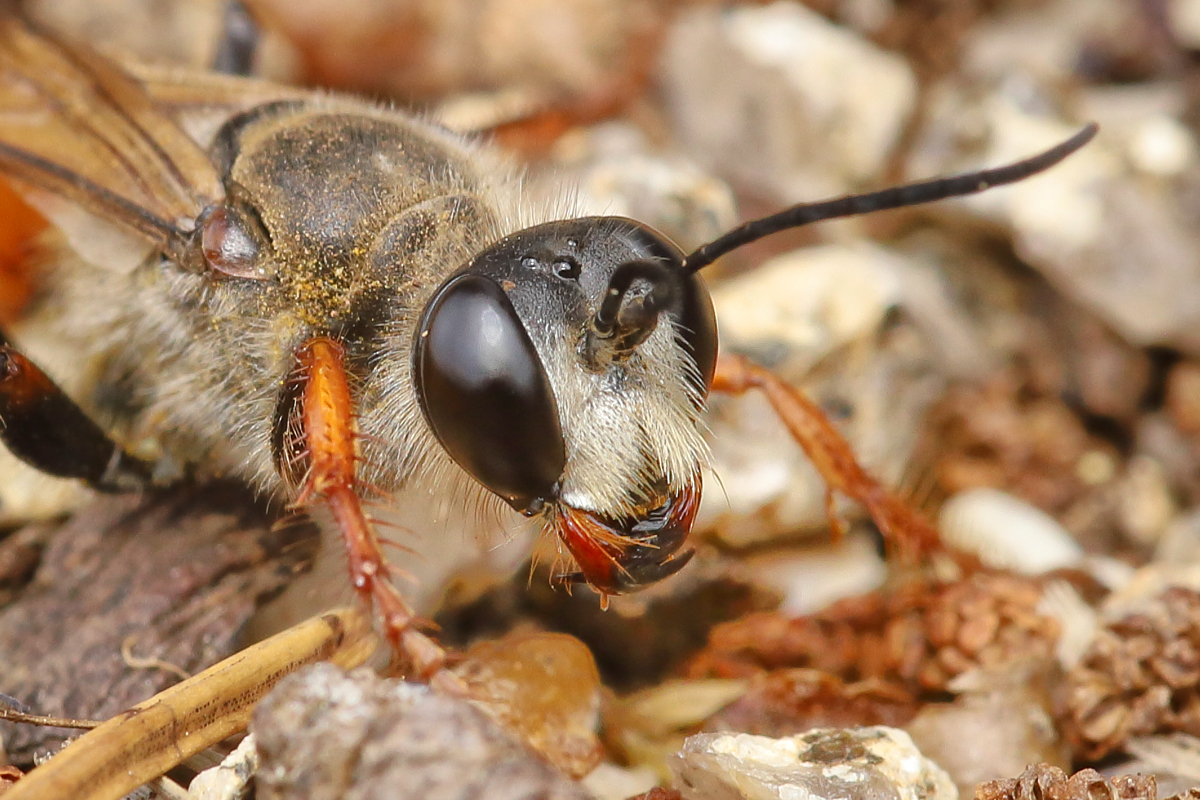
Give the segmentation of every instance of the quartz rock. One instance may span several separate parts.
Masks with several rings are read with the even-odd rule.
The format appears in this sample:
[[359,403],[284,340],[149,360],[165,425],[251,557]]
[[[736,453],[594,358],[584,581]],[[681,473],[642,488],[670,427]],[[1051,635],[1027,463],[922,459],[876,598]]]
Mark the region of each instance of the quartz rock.
[[739,733],[700,734],[689,738],[671,763],[677,787],[687,800],[957,800],[958,792],[947,773],[920,753],[907,734],[897,729],[880,726],[848,729],[815,729],[800,735],[778,739]]

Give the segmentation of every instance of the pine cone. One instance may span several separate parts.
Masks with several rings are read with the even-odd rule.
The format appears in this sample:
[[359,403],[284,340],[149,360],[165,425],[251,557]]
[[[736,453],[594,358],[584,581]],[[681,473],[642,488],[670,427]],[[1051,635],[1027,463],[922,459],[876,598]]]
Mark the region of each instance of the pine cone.
[[646,793],[633,797],[627,799],[629,800],[683,800],[683,796],[676,790],[672,789],[666,789],[661,788],[655,788]]
[[923,626],[928,655],[918,670],[918,681],[924,689],[943,690],[953,677],[975,667],[993,668],[1018,660],[1051,658],[1059,633],[1058,621],[1036,612],[1042,593],[1041,585],[1033,579],[1000,573],[981,573],[967,580],[949,585],[937,594],[926,613]]
[[899,727],[911,721],[919,707],[914,697],[893,683],[876,680],[847,684],[828,673],[804,669],[784,669],[761,675],[752,680],[745,694],[719,711],[705,722],[705,729],[715,731],[729,730],[778,738],[793,735],[818,727],[844,727],[883,725]]
[[1156,779],[1147,775],[1124,775],[1107,780],[1093,769],[1084,769],[1068,777],[1061,769],[1046,764],[1030,765],[1018,778],[990,781],[980,784],[975,791],[975,800],[1157,800]]
[[1102,629],[1080,663],[1068,673],[1059,704],[1060,725],[1067,741],[1083,759],[1097,759],[1118,749],[1132,736],[1181,731],[1200,736],[1200,592],[1175,586],[1162,593],[1148,611],[1132,615]]
[[1069,507],[1086,489],[1074,466],[1088,449],[1103,445],[1089,435],[1078,416],[1054,393],[1031,384],[1030,377],[1012,369],[981,387],[953,387],[931,413],[929,438],[937,443],[938,458],[935,467],[940,487],[948,493],[981,486],[1001,487],[1053,514]]
[[690,664],[690,676],[747,677],[781,668],[809,668],[828,672],[848,682],[877,679],[895,682],[912,692],[944,690],[951,678],[974,667],[995,667],[1018,660],[1051,657],[1058,635],[1058,622],[1035,611],[1042,591],[1037,580],[999,572],[980,572],[955,583],[937,586],[911,585],[892,592],[877,592],[839,602],[816,615],[790,619],[775,613],[754,615],[715,627],[707,648]]

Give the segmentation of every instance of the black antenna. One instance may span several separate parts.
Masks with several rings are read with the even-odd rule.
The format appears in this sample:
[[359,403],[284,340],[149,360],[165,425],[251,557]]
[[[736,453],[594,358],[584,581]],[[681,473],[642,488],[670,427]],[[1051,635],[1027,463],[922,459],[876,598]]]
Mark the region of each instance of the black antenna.
[[1096,123],[1089,123],[1071,138],[1039,155],[1001,167],[889,188],[875,192],[854,195],[813,203],[796,205],[775,214],[743,224],[686,256],[683,267],[685,274],[691,274],[709,265],[719,257],[746,244],[778,232],[820,221],[920,204],[977,193],[996,186],[1017,182],[1052,167],[1088,143],[1098,131]]
[[[602,301],[593,318],[585,340],[584,355],[590,364],[602,363],[601,353],[607,353],[609,358],[621,361],[652,334],[658,323],[659,312],[676,302],[680,276],[678,272],[661,263],[649,260],[625,262],[614,270]],[[641,282],[648,287],[644,294],[631,298],[630,293],[636,282]]]
[[[674,283],[671,279],[673,273],[666,267],[653,261],[634,261],[622,264],[612,273],[606,293],[594,317],[593,328],[597,335],[604,338],[612,337],[618,330],[647,329],[652,330],[656,324],[658,312],[674,300]],[[625,297],[637,279],[644,279],[650,283],[652,289],[635,304],[625,304]]]

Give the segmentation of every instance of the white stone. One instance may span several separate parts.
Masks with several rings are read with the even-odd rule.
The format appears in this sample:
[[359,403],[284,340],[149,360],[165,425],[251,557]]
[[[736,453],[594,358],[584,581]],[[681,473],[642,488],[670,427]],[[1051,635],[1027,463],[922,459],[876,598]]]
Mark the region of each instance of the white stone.
[[1067,531],[1045,512],[1007,493],[991,488],[976,488],[959,493],[946,502],[939,515],[939,528],[945,542],[977,555],[989,566],[1034,575],[1060,568],[1079,566],[1084,552]]
[[1196,154],[1196,142],[1190,131],[1178,120],[1169,116],[1160,114],[1141,121],[1136,128],[1130,140],[1128,149],[1130,160],[1136,168],[1149,174],[1161,177],[1171,177],[1182,173],[1194,162]]
[[1158,460],[1146,455],[1138,454],[1131,458],[1126,468],[1126,473],[1117,488],[1117,509],[1122,528],[1128,537],[1141,544],[1154,544],[1159,540],[1178,512],[1177,506],[1166,470]]
[[784,597],[778,611],[789,616],[800,616],[815,613],[844,598],[865,594],[881,587],[889,572],[886,563],[880,558],[876,543],[871,537],[852,532],[844,540],[818,548],[799,548],[794,551],[773,550],[759,555],[751,554],[744,557],[743,563],[759,583],[776,590]]
[[[1006,219],[1018,234],[1042,242],[1047,250],[1072,251],[1089,246],[1100,236],[1105,220],[1104,199],[1095,193],[1096,185],[1116,174],[1118,168],[1114,154],[1102,143],[1094,142],[1051,170],[1023,181],[966,198],[963,202],[981,213]],[[986,102],[985,107],[991,130],[988,149],[977,166],[994,166],[1023,159],[1064,141],[1081,127],[1028,113],[1013,100],[1002,95],[995,95]]]
[[721,341],[734,349],[755,349],[778,345],[813,363],[840,346],[874,332],[889,309],[901,299],[899,274],[886,263],[895,258],[879,247],[865,245],[827,245],[801,249],[773,258],[749,273],[718,286],[713,293]]
[[1190,49],[1200,48],[1200,0],[1168,0],[1167,7],[1167,18],[1173,34],[1180,44]]
[[644,767],[638,768],[624,768],[610,762],[602,762],[594,770],[581,780],[582,787],[596,800],[623,800],[649,791],[659,784],[659,780],[654,771]]
[[191,782],[188,787],[188,795],[195,800],[240,800],[247,795],[254,775],[260,764],[253,734],[249,734],[241,742],[219,765],[200,772]]
[[[1092,142],[1050,170],[1010,186],[1001,187],[951,203],[1011,229],[1016,254],[1039,271],[1065,295],[1096,313],[1129,343],[1137,346],[1166,345],[1200,353],[1200,241],[1177,181],[1165,181],[1135,169],[1135,159],[1162,169],[1182,157],[1186,145],[1143,144],[1146,121],[1169,111],[1179,93],[1155,89],[1149,103],[1133,103],[1121,92],[1091,92],[1093,106],[1104,106],[1103,97],[1119,104],[1103,114],[1101,132]],[[1079,124],[1065,122],[1046,111],[1050,91],[1030,75],[1018,74],[984,97],[947,86],[935,92],[931,122],[911,164],[913,178],[995,166],[1025,158],[1064,140],[1079,129]],[[963,156],[964,142],[976,143],[970,159]],[[1154,133],[1155,124],[1149,124],[1152,141],[1173,137]]]

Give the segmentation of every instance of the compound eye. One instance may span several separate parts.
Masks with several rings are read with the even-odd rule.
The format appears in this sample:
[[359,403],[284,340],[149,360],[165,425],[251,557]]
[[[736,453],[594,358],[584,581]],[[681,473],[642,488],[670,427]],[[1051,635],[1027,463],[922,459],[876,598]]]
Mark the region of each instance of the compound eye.
[[439,290],[427,306],[417,333],[414,378],[420,405],[431,428],[449,455],[481,484],[524,513],[534,513],[554,497],[567,459],[554,396],[532,341],[505,292],[491,279],[466,273],[452,279]]
[[683,295],[678,317],[679,335],[696,364],[701,385],[697,387],[701,397],[707,396],[715,372],[718,344],[716,317],[711,298],[702,278],[697,275],[690,275],[683,282]]

